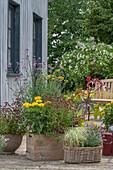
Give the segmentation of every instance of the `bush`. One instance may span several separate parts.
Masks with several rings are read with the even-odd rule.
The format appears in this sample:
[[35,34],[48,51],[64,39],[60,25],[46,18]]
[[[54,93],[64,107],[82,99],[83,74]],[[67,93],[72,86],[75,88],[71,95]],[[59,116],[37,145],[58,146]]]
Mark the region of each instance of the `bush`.
[[109,45],[102,43],[95,44],[97,43],[94,40],[94,38],[89,38],[91,39],[87,39],[85,42],[79,41],[78,41],[74,51],[67,53],[65,53],[62,57],[61,63],[62,69],[60,70],[64,70],[69,73],[70,77],[68,78],[70,83],[71,83],[71,87],[70,90],[71,90],[82,87],[86,88],[86,77],[90,76],[89,75],[93,78],[97,78],[101,79],[108,78],[113,78],[113,66],[112,68],[113,62],[113,45]]

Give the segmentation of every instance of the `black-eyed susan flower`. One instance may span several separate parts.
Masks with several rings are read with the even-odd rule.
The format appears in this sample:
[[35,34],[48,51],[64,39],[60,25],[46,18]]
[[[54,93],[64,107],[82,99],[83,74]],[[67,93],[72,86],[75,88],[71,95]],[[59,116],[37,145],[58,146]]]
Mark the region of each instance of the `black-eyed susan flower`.
[[41,96],[38,96],[33,99],[37,100],[41,100]]

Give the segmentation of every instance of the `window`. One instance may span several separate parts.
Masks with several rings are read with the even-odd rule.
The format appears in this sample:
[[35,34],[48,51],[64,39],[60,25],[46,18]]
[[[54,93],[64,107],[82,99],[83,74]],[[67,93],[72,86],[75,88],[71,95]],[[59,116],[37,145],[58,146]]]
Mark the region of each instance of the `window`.
[[33,14],[33,56],[36,56],[36,59],[38,63],[41,63],[42,61],[42,18],[35,14]]
[[7,61],[8,69],[8,73],[17,73],[18,69],[17,66],[17,62],[19,62],[19,37],[20,37],[19,33],[20,27],[19,29],[20,25],[20,9],[19,5],[15,4],[11,1],[9,1],[8,14],[8,56]]

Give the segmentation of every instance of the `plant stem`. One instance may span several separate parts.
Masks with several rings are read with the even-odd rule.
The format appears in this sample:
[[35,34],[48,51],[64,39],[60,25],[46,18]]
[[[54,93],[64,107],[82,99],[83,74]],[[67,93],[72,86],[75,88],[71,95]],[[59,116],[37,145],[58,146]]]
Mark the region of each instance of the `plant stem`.
[[88,122],[90,118],[90,106],[88,106]]

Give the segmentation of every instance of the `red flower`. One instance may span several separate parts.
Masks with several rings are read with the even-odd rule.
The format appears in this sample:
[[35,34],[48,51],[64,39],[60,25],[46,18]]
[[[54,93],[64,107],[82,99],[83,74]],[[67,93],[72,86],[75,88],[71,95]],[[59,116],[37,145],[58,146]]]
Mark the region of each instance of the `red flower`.
[[87,76],[87,81],[89,82],[91,78],[90,75],[88,78]]

